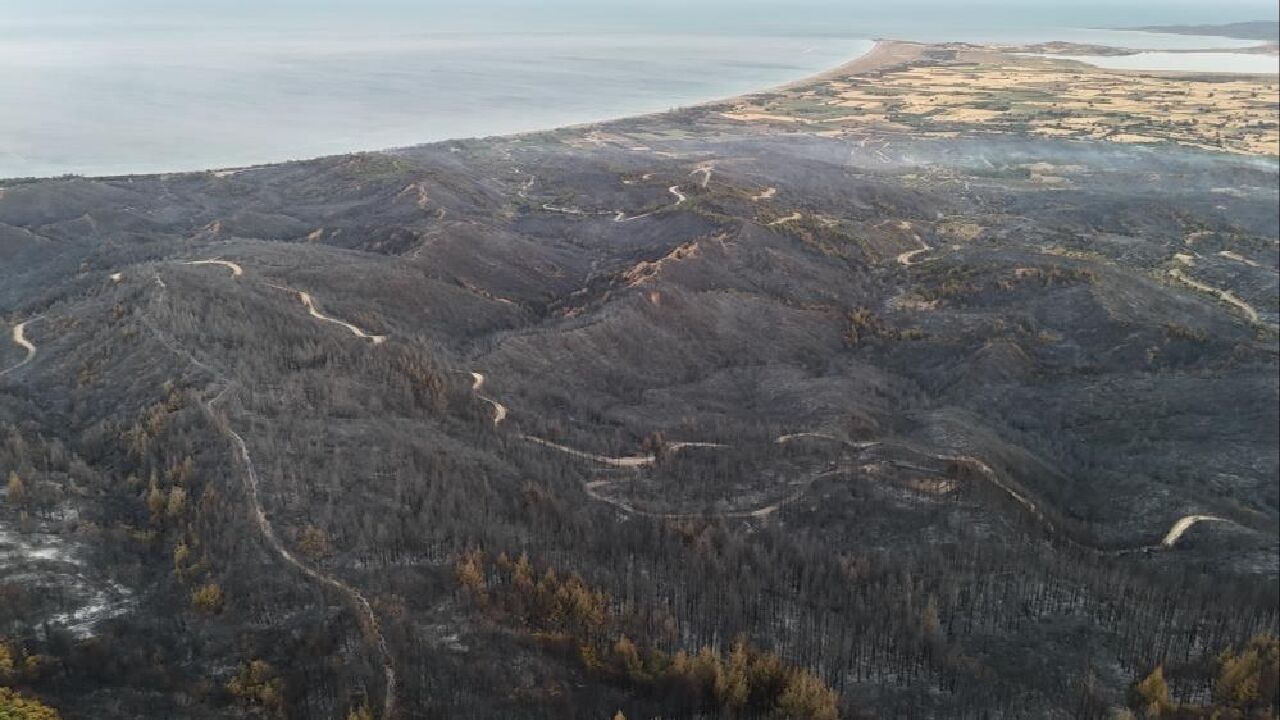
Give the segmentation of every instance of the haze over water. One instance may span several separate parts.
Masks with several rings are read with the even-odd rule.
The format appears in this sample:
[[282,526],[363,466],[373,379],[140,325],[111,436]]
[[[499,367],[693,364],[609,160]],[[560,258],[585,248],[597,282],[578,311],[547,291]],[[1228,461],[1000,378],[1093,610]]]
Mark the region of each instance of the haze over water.
[[342,3],[294,0],[161,3],[148,0],[54,0],[36,7],[26,0],[0,0],[0,177],[160,172],[244,165],[399,146],[451,138],[504,134],[661,110],[764,88],[824,70],[868,51],[874,38],[1023,42],[1065,40],[1157,49],[1245,46],[1247,41],[1092,30],[1101,27],[1275,19],[1274,3],[1236,0],[1197,10],[1195,4],[1152,0],[1093,5],[1005,0],[978,5],[930,2],[706,0],[612,0],[608,2],[479,0],[460,10],[454,2],[393,0]]

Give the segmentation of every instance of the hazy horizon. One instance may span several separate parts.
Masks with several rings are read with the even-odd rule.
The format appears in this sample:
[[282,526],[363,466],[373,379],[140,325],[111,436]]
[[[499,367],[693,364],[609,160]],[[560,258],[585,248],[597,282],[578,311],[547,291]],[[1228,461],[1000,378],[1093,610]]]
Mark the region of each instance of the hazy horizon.
[[[56,0],[34,8],[0,0],[0,92],[9,100],[0,114],[0,177],[161,172],[244,165],[546,128],[667,109],[760,89],[827,69],[867,51],[871,38],[991,41],[1073,40],[1172,49],[1205,46],[1204,38],[1111,32],[1089,28],[1268,19],[1275,7],[1250,0],[1233,0],[1209,10],[1192,3],[1087,4],[1066,10],[1051,3],[991,2],[956,9],[952,4],[914,0],[898,3],[799,2],[780,10],[775,2],[718,0],[599,3],[557,0],[533,7],[508,0],[490,0],[461,9],[442,2],[383,1],[364,3],[287,0],[255,4],[226,0],[177,7],[148,0]],[[1221,48],[1253,44],[1216,37],[1211,45]]]

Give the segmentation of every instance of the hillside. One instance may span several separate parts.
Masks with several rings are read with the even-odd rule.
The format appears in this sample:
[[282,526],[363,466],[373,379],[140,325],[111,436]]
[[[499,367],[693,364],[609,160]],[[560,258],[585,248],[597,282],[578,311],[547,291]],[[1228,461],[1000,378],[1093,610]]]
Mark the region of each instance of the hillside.
[[[1012,72],[1108,73],[949,47],[893,45],[874,61],[772,93],[682,111],[571,129],[206,173],[0,182],[0,405],[0,636],[17,662],[10,684],[75,718],[559,718],[834,717],[1105,717],[1159,663],[1178,702],[1207,704],[1219,652],[1277,627],[1280,501],[1277,404],[1278,171],[1265,149],[1278,119],[1243,98],[1275,91],[1274,79],[1195,78],[1241,100],[1218,103],[1213,127],[1173,125],[1129,138],[1161,99],[1151,78],[1116,114],[1061,108],[1062,137],[1026,108],[1072,83],[1008,90]],[[963,98],[932,88],[883,112],[844,94],[904,98],[906,87],[971,72]]]

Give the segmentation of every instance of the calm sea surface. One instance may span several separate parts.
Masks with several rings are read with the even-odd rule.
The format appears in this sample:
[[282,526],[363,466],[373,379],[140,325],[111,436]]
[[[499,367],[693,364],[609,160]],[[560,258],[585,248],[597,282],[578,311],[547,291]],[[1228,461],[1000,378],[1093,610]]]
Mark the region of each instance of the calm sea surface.
[[[161,3],[144,0],[0,1],[0,177],[159,172],[235,166],[413,144],[449,138],[503,134],[661,110],[764,88],[826,69],[866,52],[875,38],[1019,42],[1070,40],[1157,50],[1240,47],[1252,42],[1099,30],[1082,27],[1205,21],[1203,16],[1140,3],[1131,11],[1031,12],[1038,0],[1007,1],[957,9],[960,4],[838,2],[615,0],[611,2],[476,0],[460,11],[453,2],[375,0],[359,3],[287,0]],[[1251,0],[1240,0],[1233,20],[1269,17]]]

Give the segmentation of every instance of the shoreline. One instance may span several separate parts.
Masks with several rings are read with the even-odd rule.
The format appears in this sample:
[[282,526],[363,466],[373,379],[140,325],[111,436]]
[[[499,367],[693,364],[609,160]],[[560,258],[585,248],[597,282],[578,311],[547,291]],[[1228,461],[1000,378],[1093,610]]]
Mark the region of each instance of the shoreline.
[[857,56],[833,68],[765,88],[726,97],[718,97],[663,110],[645,113],[632,113],[595,120],[497,135],[464,136],[419,142],[407,145],[358,150],[287,160],[272,161],[240,166],[217,166],[188,170],[95,175],[91,174],[70,174],[43,176],[26,176],[0,177],[0,182],[12,185],[62,180],[121,180],[176,176],[211,175],[223,177],[254,169],[272,167],[366,154],[390,154],[438,144],[508,138],[523,138],[555,132],[584,129],[628,120],[652,118],[692,109],[712,107],[723,104],[820,81],[841,73],[864,72],[887,67],[895,46],[934,47],[926,44],[895,40],[877,39],[867,52]]
[[[875,71],[899,65],[922,56],[925,49],[938,46],[908,41],[877,39],[867,52],[832,68],[776,85],[735,95],[706,100],[692,104],[649,113],[630,114],[554,127],[499,135],[457,138],[398,147],[368,152],[395,152],[441,143],[508,138],[524,138],[563,131],[580,130],[633,120],[652,119],[679,112],[698,109],[713,109],[723,105],[821,82],[838,76]],[[919,50],[914,53],[900,51],[905,47]]]
[[[418,142],[406,145],[332,153],[303,158],[270,161],[240,166],[218,166],[187,170],[94,175],[82,174],[0,177],[0,182],[11,186],[53,181],[82,180],[102,181],[201,176],[226,177],[250,170],[364,155],[394,154],[437,145],[506,139],[523,139],[555,133],[599,128],[626,121],[649,120],[692,110],[713,110],[776,93],[818,84],[826,81],[899,68],[929,57],[930,53],[952,53],[962,49],[982,51],[1015,57],[1082,65],[1113,74],[1196,78],[1205,77],[1274,78],[1276,74],[1226,71],[1110,68],[1095,64],[1082,57],[1050,53],[1021,52],[1008,46],[950,42],[934,43],[880,38],[874,40],[869,50],[834,67],[778,84],[730,96],[714,98],[653,112],[632,113],[594,120],[503,134],[464,136]],[[1170,51],[1137,50],[1123,55],[1134,55],[1156,52],[1176,52],[1180,54],[1219,52],[1246,54],[1273,54],[1277,47],[1272,45],[1258,45],[1234,50],[1192,50]],[[1111,55],[1097,55],[1105,59]]]

